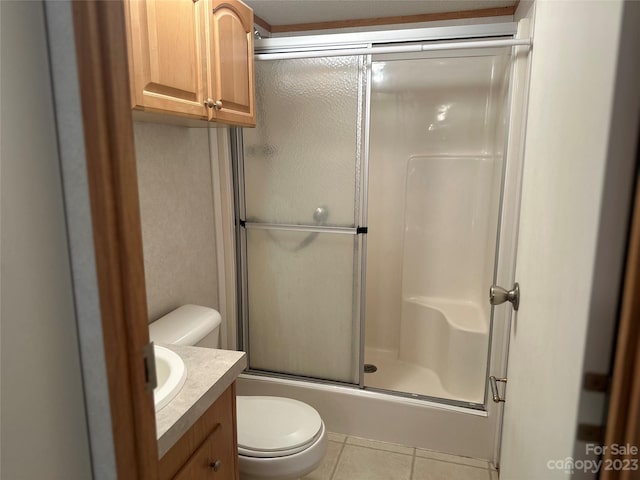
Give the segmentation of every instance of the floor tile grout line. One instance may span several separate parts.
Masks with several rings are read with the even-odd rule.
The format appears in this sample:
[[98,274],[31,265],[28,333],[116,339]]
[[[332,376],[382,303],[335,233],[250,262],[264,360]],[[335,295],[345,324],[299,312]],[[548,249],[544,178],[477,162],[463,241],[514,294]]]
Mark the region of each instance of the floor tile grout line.
[[331,473],[329,480],[334,480],[337,471],[337,467],[340,461],[343,452],[346,445],[346,437],[347,439],[346,435],[345,438],[341,445],[341,447]]
[[420,456],[415,456],[418,458],[435,461],[443,463],[451,464],[456,465],[468,467],[483,470],[487,470],[487,467],[483,467],[475,465],[471,465],[463,463],[459,463],[454,461],[439,459],[430,457]]
[[413,480],[415,463],[416,459],[416,448],[413,448],[413,453],[411,466],[409,480]]
[[[348,445],[353,446],[365,448],[392,453],[397,453],[403,455],[414,455],[416,451],[416,448],[398,444],[383,442],[376,440],[367,439],[360,437],[347,436],[345,439],[345,443]],[[406,453],[374,446],[357,444],[358,443],[349,443],[348,440],[350,438],[369,441],[389,445],[393,445],[401,447],[406,448],[413,451],[413,453]]]
[[[353,447],[369,449],[371,450],[397,454],[406,456],[410,456],[414,455],[411,453],[407,453],[390,450],[379,448],[369,446],[348,443],[344,444]],[[406,448],[410,448],[412,447],[408,447]]]
[[[406,448],[412,450],[416,450],[418,447],[414,447],[397,443],[386,442],[378,440],[363,438],[364,437],[347,436],[347,441],[349,438],[357,440],[362,440],[366,442],[370,442],[372,443],[386,445],[390,445],[396,447]],[[347,443],[351,445],[362,446],[356,443]],[[377,448],[375,447],[369,447],[372,448]],[[382,450],[384,449],[378,448]],[[392,450],[387,450],[390,451]]]
[[335,443],[342,444],[346,444],[348,436],[343,434],[344,436],[344,437],[341,441],[333,440],[329,439],[329,441],[331,441]]
[[[489,460],[485,460],[480,458],[461,455],[457,455],[448,453],[440,452],[433,450],[425,448],[415,447],[416,451],[416,455],[418,450],[431,454],[439,455],[443,455],[452,457],[474,461],[481,461],[487,463],[490,467],[491,463]],[[431,458],[429,457],[423,457],[424,458]]]
[[[473,457],[458,456],[450,454],[441,454],[443,455],[447,455],[463,459],[478,460],[486,462],[486,466],[482,466],[465,463],[461,463],[454,460],[448,460],[440,458],[435,458],[431,456],[417,455],[417,451],[420,450],[423,452],[432,452],[437,455],[442,453],[426,449],[422,449],[417,447],[411,447],[399,444],[383,442],[376,440],[368,439],[361,437],[356,437],[347,435],[343,442],[347,445],[371,449],[378,451],[382,451],[391,453],[395,453],[403,455],[414,455],[418,458],[423,458],[448,463],[482,469],[487,469],[491,470],[491,463],[487,460],[477,459]],[[369,445],[363,445],[355,443],[349,443],[347,439],[352,438],[363,440],[398,446],[413,450],[413,453],[398,452],[397,451]]]

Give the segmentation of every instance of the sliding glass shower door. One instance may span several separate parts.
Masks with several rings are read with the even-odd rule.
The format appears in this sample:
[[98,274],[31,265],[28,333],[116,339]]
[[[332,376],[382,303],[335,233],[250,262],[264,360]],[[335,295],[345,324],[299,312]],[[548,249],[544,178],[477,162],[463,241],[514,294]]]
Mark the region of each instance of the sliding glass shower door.
[[484,404],[492,330],[492,309],[487,299],[488,287],[495,283],[499,250],[498,234],[507,136],[507,106],[511,61],[511,48],[432,53],[379,55],[373,57],[370,107],[369,204],[368,225],[370,229],[367,257],[365,362],[376,367],[375,373],[365,375],[365,387],[437,398],[464,406]]
[[238,160],[240,233],[245,282],[243,336],[251,370],[352,383],[360,382],[361,330],[360,322],[361,276],[361,168],[363,101],[365,88],[364,61],[361,57],[335,57],[331,58],[282,60],[256,63],[257,128],[243,130],[243,153]]

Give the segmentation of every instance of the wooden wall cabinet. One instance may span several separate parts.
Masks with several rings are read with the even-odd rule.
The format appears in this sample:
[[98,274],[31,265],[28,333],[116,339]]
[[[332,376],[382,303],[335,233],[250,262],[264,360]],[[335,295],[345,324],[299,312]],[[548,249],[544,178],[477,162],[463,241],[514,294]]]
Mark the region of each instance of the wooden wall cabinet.
[[137,110],[157,112],[239,126],[255,126],[253,38],[253,11],[239,0],[125,0],[128,57],[132,107]]
[[239,476],[237,446],[235,392],[235,383],[233,383],[200,418],[186,433],[159,461],[159,480],[237,480]]

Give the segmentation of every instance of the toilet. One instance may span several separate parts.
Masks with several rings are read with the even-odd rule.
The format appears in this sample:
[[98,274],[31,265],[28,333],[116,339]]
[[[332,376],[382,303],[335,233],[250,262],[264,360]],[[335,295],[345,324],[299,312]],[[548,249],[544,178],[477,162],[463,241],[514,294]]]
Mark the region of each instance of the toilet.
[[[267,396],[237,396],[237,431],[240,480],[284,480],[297,479],[314,470],[323,459],[327,448],[327,433],[323,422],[318,412],[311,406],[291,398]],[[185,345],[213,348],[219,348],[219,329],[221,322],[221,316],[216,310],[198,305],[184,305],[149,325],[150,339],[155,343]]]

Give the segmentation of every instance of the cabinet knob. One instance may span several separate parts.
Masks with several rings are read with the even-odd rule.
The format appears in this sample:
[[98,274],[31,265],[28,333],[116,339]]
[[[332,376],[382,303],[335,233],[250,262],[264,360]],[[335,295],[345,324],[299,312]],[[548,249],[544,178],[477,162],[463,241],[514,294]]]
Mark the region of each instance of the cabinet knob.
[[219,459],[214,462],[211,462],[209,465],[210,468],[213,469],[214,472],[218,472],[220,470],[222,463]]
[[207,99],[204,103],[205,107],[212,108],[216,110],[221,110],[222,108],[222,100],[218,100],[214,102],[212,99],[208,98]]

